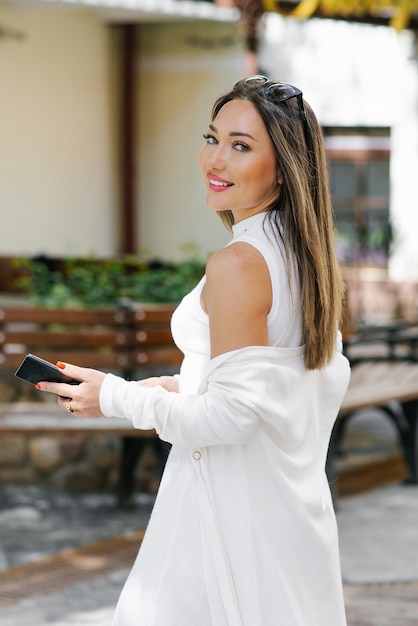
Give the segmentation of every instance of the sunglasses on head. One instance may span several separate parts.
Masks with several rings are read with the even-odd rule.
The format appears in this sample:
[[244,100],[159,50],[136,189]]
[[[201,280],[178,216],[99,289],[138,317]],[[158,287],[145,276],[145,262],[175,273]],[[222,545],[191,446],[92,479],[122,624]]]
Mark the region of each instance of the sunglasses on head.
[[255,75],[243,79],[237,82],[234,87],[251,82],[260,82],[265,85],[264,92],[269,96],[271,100],[277,104],[296,97],[298,105],[299,113],[303,126],[306,143],[308,147],[310,146],[309,135],[309,130],[306,113],[303,100],[303,92],[298,88],[287,83],[279,82],[271,82],[266,76],[260,75]]

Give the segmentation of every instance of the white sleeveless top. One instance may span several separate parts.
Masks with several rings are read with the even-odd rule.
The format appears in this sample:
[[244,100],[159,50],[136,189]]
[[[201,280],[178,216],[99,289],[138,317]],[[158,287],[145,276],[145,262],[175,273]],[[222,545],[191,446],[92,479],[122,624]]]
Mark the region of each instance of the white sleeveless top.
[[[292,347],[301,345],[301,316],[298,307],[299,288],[294,277],[289,278],[282,241],[273,231],[265,212],[250,217],[233,226],[233,237],[228,245],[239,242],[248,243],[258,250],[263,257],[270,273],[272,292],[272,306],[267,319],[269,345],[277,347]],[[206,280],[205,275],[195,288],[185,296],[173,316],[171,326],[174,341],[185,357],[180,370],[181,389],[182,393],[195,393],[200,385],[204,370],[210,359],[209,318],[202,308],[200,302],[201,292]]]

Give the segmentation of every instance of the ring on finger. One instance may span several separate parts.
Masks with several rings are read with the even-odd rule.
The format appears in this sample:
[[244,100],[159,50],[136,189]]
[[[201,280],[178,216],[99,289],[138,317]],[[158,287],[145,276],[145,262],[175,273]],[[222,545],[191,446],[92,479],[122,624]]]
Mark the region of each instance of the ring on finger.
[[68,403],[65,405],[65,409],[66,409],[68,413],[72,415],[74,412],[74,411],[71,407],[70,403]]

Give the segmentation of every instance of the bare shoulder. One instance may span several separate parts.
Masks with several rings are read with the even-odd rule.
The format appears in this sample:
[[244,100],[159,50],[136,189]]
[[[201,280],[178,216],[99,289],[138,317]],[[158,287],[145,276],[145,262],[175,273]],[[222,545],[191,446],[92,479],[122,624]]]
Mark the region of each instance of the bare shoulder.
[[268,340],[267,333],[267,316],[271,306],[271,285],[269,271],[262,255],[251,245],[238,241],[213,254],[208,262],[206,270],[206,282],[202,296],[202,303],[209,316],[209,323],[211,335],[211,351],[213,356],[238,348],[250,345],[266,345]]
[[249,279],[252,273],[264,272],[268,271],[266,264],[263,257],[259,251],[251,245],[244,242],[236,242],[218,251],[211,256],[207,264],[206,273],[209,279],[213,276],[227,281],[231,278],[234,282],[241,277]]

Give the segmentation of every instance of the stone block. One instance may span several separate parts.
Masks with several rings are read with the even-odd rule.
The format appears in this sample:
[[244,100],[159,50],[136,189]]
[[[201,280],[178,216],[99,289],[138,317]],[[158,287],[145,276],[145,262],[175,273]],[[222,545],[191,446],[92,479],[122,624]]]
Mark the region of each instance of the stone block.
[[62,489],[74,492],[85,492],[101,490],[104,487],[106,480],[105,474],[98,471],[96,471],[86,464],[80,464],[66,465],[55,472],[51,479],[52,483],[56,486]]
[[31,485],[35,484],[39,482],[39,475],[34,471],[33,467],[10,467],[6,468],[0,468],[0,484],[5,485]]
[[30,443],[30,457],[33,464],[34,468],[42,472],[47,472],[55,469],[61,465],[62,459],[59,440],[56,438],[45,436],[41,436],[33,439]]
[[16,386],[9,382],[8,380],[0,379],[0,396],[3,402],[12,402],[17,399],[17,395]]
[[23,434],[2,434],[0,437],[0,466],[18,466],[24,464],[27,459],[27,437]]
[[121,448],[121,443],[119,439],[104,437],[96,437],[89,442],[89,458],[92,466],[99,469],[110,469],[119,463]]
[[73,461],[78,461],[82,459],[84,455],[86,446],[86,442],[85,438],[81,435],[67,435],[61,439],[60,444],[60,449],[62,456],[64,462]]

